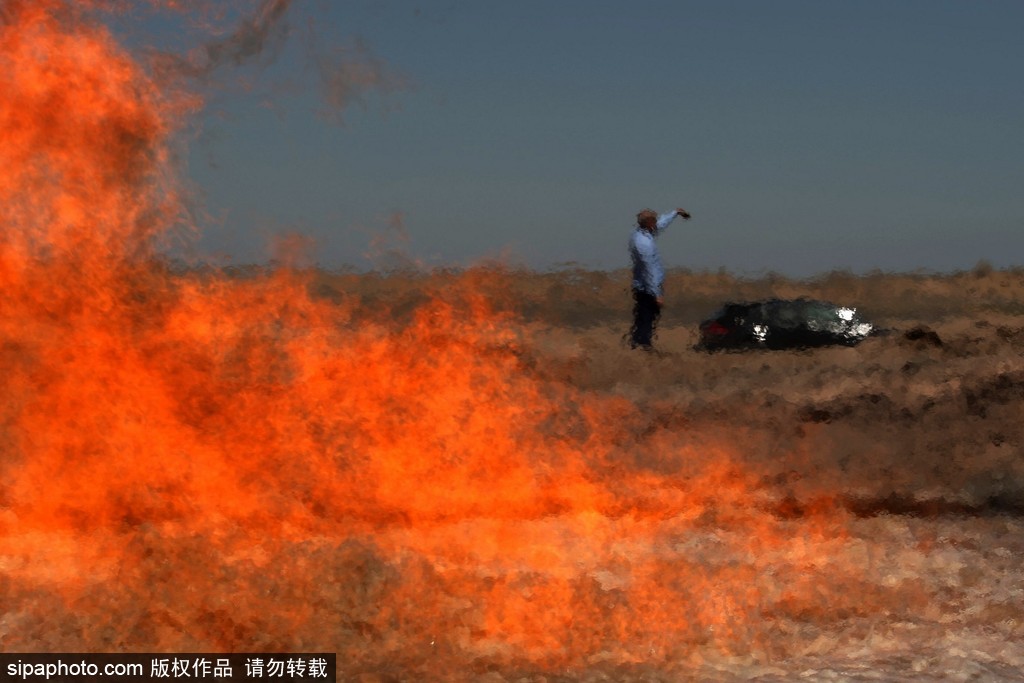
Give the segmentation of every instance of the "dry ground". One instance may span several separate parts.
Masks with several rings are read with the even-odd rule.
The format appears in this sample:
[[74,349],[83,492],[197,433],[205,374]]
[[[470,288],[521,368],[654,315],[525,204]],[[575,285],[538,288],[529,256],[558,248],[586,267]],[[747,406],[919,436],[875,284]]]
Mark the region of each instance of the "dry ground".
[[[725,273],[670,272],[657,355],[631,351],[621,342],[631,314],[626,272],[524,272],[495,267],[464,272],[365,274],[306,272],[304,285],[266,280],[258,269],[229,271],[226,279],[255,285],[232,290],[219,272],[153,275],[125,300],[124,325],[94,338],[66,346],[51,336],[13,338],[3,348],[9,394],[0,492],[0,647],[8,651],[338,651],[339,680],[374,681],[978,680],[1020,680],[1024,664],[1024,456],[1024,273],[981,267],[959,274],[830,274],[814,280],[740,279]],[[709,354],[694,349],[697,323],[724,302],[772,297],[816,297],[851,306],[888,332],[853,348]],[[69,404],[65,422],[103,427],[81,440],[73,430],[41,457],[48,435],[26,428],[25,410]],[[476,337],[457,322],[463,317],[488,330]],[[45,315],[29,321],[45,331],[59,324]],[[79,489],[74,477],[108,473]],[[85,381],[94,390],[84,402],[74,391]],[[44,361],[37,349],[53,347],[63,354]],[[450,303],[455,319],[438,314],[437,302]],[[131,351],[141,342],[159,361]],[[140,377],[160,391],[139,392]]]
[[[773,276],[748,281],[722,273],[671,272],[656,356],[632,351],[621,343],[629,318],[628,274],[578,271],[541,274],[505,272],[498,282],[482,280],[481,290],[522,319],[524,364],[533,371],[591,394],[624,397],[647,417],[633,424],[633,467],[669,471],[680,464],[657,453],[658,435],[669,431],[696,445],[731,439],[745,468],[758,473],[779,516],[798,519],[821,500],[845,509],[848,538],[834,548],[832,569],[816,565],[806,571],[821,580],[819,607],[776,608],[772,625],[759,632],[759,655],[715,661],[713,656],[614,670],[580,668],[565,680],[674,680],[678,677],[779,680],[808,675],[817,680],[968,680],[974,677],[1017,679],[1024,661],[1024,577],[1018,565],[1024,545],[1024,271],[995,271],[982,265],[973,271],[948,275],[834,273],[804,282]],[[695,350],[697,323],[724,302],[798,296],[820,298],[856,307],[863,317],[888,331],[854,348],[709,354]],[[446,274],[422,280],[409,275],[361,282],[356,291],[367,301],[397,301],[399,309],[425,292],[444,291]],[[775,566],[768,559],[761,568],[778,576],[794,569],[791,558]],[[320,292],[351,289],[345,278],[326,278]],[[858,594],[862,603],[850,603],[846,590]]]

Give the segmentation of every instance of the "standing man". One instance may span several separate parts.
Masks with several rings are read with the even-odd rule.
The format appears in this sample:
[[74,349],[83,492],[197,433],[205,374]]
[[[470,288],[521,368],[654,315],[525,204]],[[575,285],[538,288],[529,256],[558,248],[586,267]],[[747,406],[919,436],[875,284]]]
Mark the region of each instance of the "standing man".
[[631,348],[651,349],[655,328],[660,315],[663,302],[663,292],[664,270],[661,264],[655,240],[658,233],[666,228],[678,216],[689,220],[690,214],[681,207],[673,211],[659,215],[649,209],[645,209],[637,214],[637,224],[631,236],[629,246],[633,268],[634,321],[631,330]]

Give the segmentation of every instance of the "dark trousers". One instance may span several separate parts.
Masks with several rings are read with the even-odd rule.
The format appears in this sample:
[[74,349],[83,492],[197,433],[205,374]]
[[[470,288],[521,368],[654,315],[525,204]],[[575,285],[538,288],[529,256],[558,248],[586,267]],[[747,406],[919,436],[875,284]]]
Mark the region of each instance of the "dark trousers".
[[634,321],[631,330],[631,348],[643,347],[650,348],[654,337],[656,325],[661,313],[661,308],[653,295],[637,290],[633,290],[634,302]]

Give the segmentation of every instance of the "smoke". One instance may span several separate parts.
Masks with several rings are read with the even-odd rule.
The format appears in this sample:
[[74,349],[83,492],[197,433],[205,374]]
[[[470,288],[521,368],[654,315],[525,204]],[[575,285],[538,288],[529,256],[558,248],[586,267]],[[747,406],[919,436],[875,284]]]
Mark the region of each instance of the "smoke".
[[287,17],[292,0],[264,0],[252,14],[242,18],[227,37],[208,41],[185,56],[165,53],[158,56],[156,63],[158,72],[165,76],[172,75],[199,80],[207,79],[212,73],[226,65],[238,67],[260,58],[269,50],[271,54],[280,50],[289,33]]
[[410,243],[410,237],[405,225],[405,216],[403,212],[397,211],[382,218],[382,224],[373,229],[368,230],[370,235],[368,251],[363,255],[373,266],[375,270],[386,273],[406,272],[410,273],[424,270],[424,263],[408,255],[408,247]]
[[291,4],[291,0],[266,0],[253,17],[245,19],[229,38],[205,45],[206,61],[203,71],[207,72],[229,61],[237,65],[261,54],[267,46],[284,38],[287,33],[286,15]]
[[373,55],[360,40],[351,45],[336,47],[329,50],[318,50],[316,40],[310,40],[311,56],[320,80],[322,94],[328,119],[342,121],[341,112],[355,104],[365,105],[367,96],[370,92],[388,93],[409,88],[409,82],[405,77],[396,73],[381,60]]
[[409,88],[408,80],[395,71],[358,39],[345,46],[325,41],[316,28],[316,16],[307,17],[308,30],[303,33],[293,30],[290,17],[295,14],[291,0],[265,0],[250,13],[239,18],[233,27],[215,30],[227,35],[209,40],[183,54],[165,52],[156,54],[153,59],[155,71],[165,81],[184,79],[207,85],[215,74],[229,68],[237,69],[255,63],[265,68],[281,57],[290,42],[302,41],[302,55],[312,67],[327,119],[339,122],[343,120],[342,112],[356,103],[364,106],[370,92],[388,93]]

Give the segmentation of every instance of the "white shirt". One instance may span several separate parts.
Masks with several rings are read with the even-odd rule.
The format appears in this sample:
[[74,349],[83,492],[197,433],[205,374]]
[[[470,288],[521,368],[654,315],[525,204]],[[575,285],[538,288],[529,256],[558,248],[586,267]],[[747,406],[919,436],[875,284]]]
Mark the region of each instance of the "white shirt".
[[676,211],[659,214],[653,234],[637,225],[630,238],[629,248],[633,265],[633,279],[632,286],[634,290],[645,292],[655,297],[661,297],[663,293],[664,270],[662,266],[655,241],[656,235],[667,227],[678,215]]

